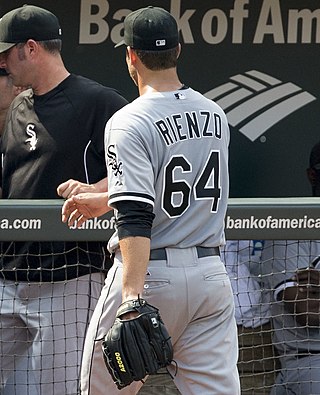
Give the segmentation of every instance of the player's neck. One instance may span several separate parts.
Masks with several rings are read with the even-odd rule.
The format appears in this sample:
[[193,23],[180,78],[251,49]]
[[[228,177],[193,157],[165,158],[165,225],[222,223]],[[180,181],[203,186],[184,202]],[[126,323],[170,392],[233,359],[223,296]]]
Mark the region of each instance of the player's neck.
[[55,57],[52,57],[44,60],[39,68],[35,79],[32,84],[33,91],[37,95],[41,95],[45,94],[53,89],[58,85],[66,78],[71,74],[66,70],[66,69],[59,55]]
[[142,75],[138,74],[138,87],[140,96],[147,93],[156,92],[167,92],[176,90],[180,89],[183,85],[180,81],[176,73],[176,69],[172,68],[167,70],[154,71],[145,73]]

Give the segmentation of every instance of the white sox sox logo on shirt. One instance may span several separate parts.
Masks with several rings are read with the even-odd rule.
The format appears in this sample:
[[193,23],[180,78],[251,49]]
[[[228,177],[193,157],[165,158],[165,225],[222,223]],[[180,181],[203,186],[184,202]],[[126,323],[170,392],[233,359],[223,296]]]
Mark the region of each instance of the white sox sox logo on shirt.
[[25,142],[30,144],[30,151],[32,151],[36,149],[36,147],[38,140],[36,134],[35,130],[34,132],[35,125],[33,124],[28,124],[26,128],[26,134],[30,137],[25,140]]
[[109,145],[107,151],[108,162],[108,166],[110,166],[114,174],[115,177],[120,176],[123,174],[122,167],[122,161],[119,161],[118,163],[117,155],[115,151],[115,145],[113,144],[114,145]]

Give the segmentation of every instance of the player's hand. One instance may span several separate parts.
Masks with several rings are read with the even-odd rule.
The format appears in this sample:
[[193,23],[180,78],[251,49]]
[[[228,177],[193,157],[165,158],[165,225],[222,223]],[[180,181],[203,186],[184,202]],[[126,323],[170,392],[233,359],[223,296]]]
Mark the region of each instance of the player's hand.
[[108,196],[107,192],[100,193],[94,192],[96,193],[83,193],[73,196],[65,201],[62,207],[62,222],[67,222],[69,227],[75,224],[79,227],[87,220],[91,218],[98,217],[113,209],[108,206]]
[[320,271],[316,269],[312,268],[308,268],[306,269],[301,269],[296,272],[296,281],[298,285],[299,286],[304,287],[302,286],[310,287],[314,286],[319,288],[320,284]]
[[96,184],[88,184],[72,179],[70,179],[65,182],[64,182],[57,187],[57,191],[58,195],[66,199],[81,193],[95,192],[99,192],[96,188]]
[[297,285],[286,288],[283,293],[283,299],[289,311],[300,325],[307,326],[319,327],[320,323],[320,317],[319,313],[320,309],[320,273],[317,269],[309,268],[297,270],[296,274],[293,279]]
[[96,192],[94,184],[88,184],[72,179],[70,179],[65,182],[61,183],[57,188],[57,191],[58,195],[66,199],[81,193],[94,192]]

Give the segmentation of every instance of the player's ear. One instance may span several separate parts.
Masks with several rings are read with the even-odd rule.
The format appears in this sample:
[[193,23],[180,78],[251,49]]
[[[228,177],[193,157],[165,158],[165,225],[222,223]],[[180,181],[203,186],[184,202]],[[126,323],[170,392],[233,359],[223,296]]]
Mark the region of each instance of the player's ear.
[[24,42],[23,48],[25,52],[27,55],[28,56],[34,57],[38,53],[41,48],[41,46],[39,43],[32,39],[29,39],[25,44]]
[[131,64],[135,64],[138,58],[138,57],[134,49],[128,46],[127,49],[127,58],[130,62]]

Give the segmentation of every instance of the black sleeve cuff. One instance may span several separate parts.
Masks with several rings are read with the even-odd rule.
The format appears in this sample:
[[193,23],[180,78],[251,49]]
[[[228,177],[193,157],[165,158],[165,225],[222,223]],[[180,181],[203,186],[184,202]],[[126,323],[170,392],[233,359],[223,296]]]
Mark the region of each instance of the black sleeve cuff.
[[152,205],[143,202],[129,201],[119,201],[114,204],[114,207],[117,211],[116,219],[116,223],[118,231],[119,240],[129,237],[134,237],[138,236],[150,238],[151,236],[151,230],[154,217]]

